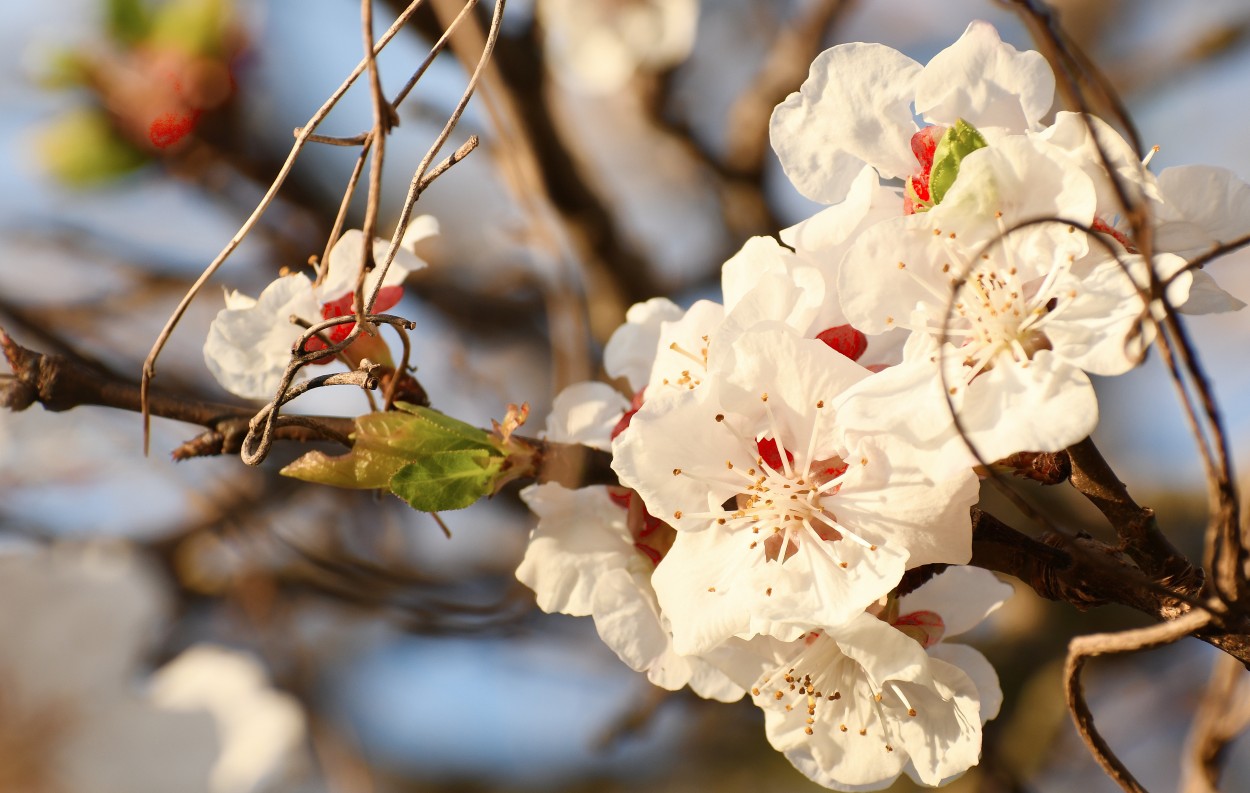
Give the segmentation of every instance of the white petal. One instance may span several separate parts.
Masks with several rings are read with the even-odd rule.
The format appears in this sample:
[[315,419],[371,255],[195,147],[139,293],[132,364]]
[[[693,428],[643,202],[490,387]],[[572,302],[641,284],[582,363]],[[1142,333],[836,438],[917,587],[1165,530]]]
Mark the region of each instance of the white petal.
[[706,370],[709,342],[723,320],[724,310],[720,304],[707,300],[698,300],[678,320],[661,322],[659,337],[653,352],[654,360],[647,383],[647,397],[651,398],[665,391],[692,389],[702,381]]
[[603,641],[630,667],[646,674],[650,683],[669,690],[677,690],[687,685],[699,696],[726,702],[736,701],[744,695],[746,689],[734,683],[723,673],[699,656],[682,656],[674,650],[671,636],[661,621],[658,604],[648,576],[617,569],[606,572],[600,579],[594,594],[594,616],[596,627]]
[[1128,191],[1131,199],[1138,201],[1147,198],[1157,202],[1161,197],[1155,178],[1146,170],[1137,154],[1115,129],[1097,117],[1064,111],[1057,113],[1054,123],[1039,134],[1039,138],[1057,146],[1072,155],[1072,163],[1083,170],[1093,181],[1097,194],[1098,211],[1104,221],[1109,221],[1123,212],[1118,193],[1103,164],[1102,157],[1106,157],[1119,184]]
[[898,721],[898,728],[911,761],[908,771],[917,781],[930,786],[939,785],[965,772],[979,761],[982,735],[979,715],[978,688],[961,669],[936,658],[930,658],[928,666],[935,682],[936,693],[908,687],[908,696],[913,697],[917,717]]
[[1167,206],[1161,215],[1155,241],[1157,249],[1177,253],[1188,258],[1205,252],[1216,245],[1231,242],[1250,233],[1250,185],[1235,174],[1225,169],[1202,165],[1167,168],[1157,178]]
[[1222,289],[1209,274],[1201,269],[1190,270],[1191,284],[1188,300],[1180,306],[1180,311],[1187,314],[1197,314],[1220,313],[1239,310],[1245,307],[1246,303]]
[[1088,377],[1079,369],[1060,360],[1049,351],[1042,350],[1025,366],[1014,364],[996,366],[978,376],[964,391],[964,400],[958,411],[970,440],[987,463],[1020,451],[1058,451],[1087,437],[1097,424],[1098,412],[1096,396]]
[[411,218],[407,227],[401,239],[401,247],[415,255],[415,248],[416,244],[440,233],[440,225],[436,217],[429,215],[419,215]]
[[983,21],[974,21],[954,44],[936,55],[924,68],[915,85],[915,111],[933,123],[950,126],[961,118],[977,127],[1001,127],[1016,132],[1023,132],[1035,126],[1052,105],[1054,87],[1054,77],[1044,57],[1036,51],[1019,51],[1002,41],[993,26]]
[[[929,212],[931,224],[945,232],[956,231],[967,248],[976,250],[1023,222],[1052,217],[1091,225],[1097,208],[1097,193],[1092,179],[1080,169],[1072,167],[1069,156],[1061,149],[1040,139],[1011,136],[971,153],[961,162],[958,177],[939,205]],[[1042,228],[1050,235],[1045,240],[1052,254],[1082,255],[1088,246],[1082,235],[1068,232],[1064,226],[1049,225]],[[1035,260],[1037,256],[1022,248],[1023,242],[1015,242],[1012,247],[1019,252],[1021,263]]]
[[721,280],[723,303],[726,311],[731,311],[746,294],[759,283],[762,276],[768,273],[785,274],[794,261],[793,252],[777,243],[773,237],[757,236],[747,240],[739,251],[722,265]]
[[535,591],[536,602],[543,611],[582,616],[592,613],[595,584],[599,577],[609,571],[636,563],[640,555],[634,548],[632,538],[626,526],[626,512],[610,500],[604,487],[592,487],[569,491],[556,483],[529,486],[520,493],[522,498],[539,519],[533,531],[523,559],[516,572],[517,579]]
[[1012,595],[1014,591],[1012,586],[1000,580],[994,573],[980,568],[965,566],[951,566],[899,600],[899,612],[903,614],[919,611],[933,611],[942,618],[944,626],[943,638],[947,638],[959,635],[975,627]]
[[921,68],[917,62],[886,46],[871,43],[849,43],[825,51],[816,58],[800,91],[792,94],[774,110],[770,124],[770,140],[788,177],[804,197],[826,204],[841,202],[865,164],[871,165],[885,178],[902,178],[918,168],[910,149],[910,138],[917,128],[912,116],[913,83]]
[[[338,299],[354,290],[363,257],[363,233],[358,229],[349,229],[342,234],[331,249],[326,273],[318,288],[318,296],[321,303]],[[384,286],[401,285],[410,272],[424,268],[427,264],[402,245],[396,249],[395,256],[382,281]],[[390,240],[375,239],[373,245],[373,256],[376,263],[382,262],[390,246]],[[380,267],[375,267],[366,278],[365,285],[366,297],[379,281]]]
[[[867,438],[852,448],[852,468],[834,503],[839,521],[852,528],[867,527],[888,547],[908,553],[907,568],[932,563],[966,563],[971,557],[971,522],[969,509],[979,498],[979,481],[970,469],[945,478],[928,467],[924,456],[914,454],[905,444],[894,443],[888,427],[882,427],[882,433],[874,438]],[[869,464],[854,465],[865,459]]]
[[211,373],[224,388],[241,397],[253,399],[272,399],[289,361],[294,344],[303,333],[303,329],[289,320],[292,315],[311,323],[320,320],[320,310],[308,278],[300,273],[279,278],[266,287],[254,304],[246,308],[226,308],[219,312],[210,326],[204,349],[205,361]]
[[656,349],[662,322],[675,321],[683,316],[683,310],[667,298],[653,298],[643,303],[636,304],[627,311],[626,322],[616,330],[606,344],[604,352],[604,368],[609,376],[614,378],[625,377],[635,392],[642,390],[648,382],[656,355]]
[[611,445],[611,433],[622,416],[630,408],[630,402],[617,391],[605,383],[590,381],[573,384],[564,389],[553,401],[551,413],[546,421],[546,439],[557,442],[581,444],[597,449],[608,450]]
[[824,459],[841,450],[834,448],[839,436],[833,410],[849,387],[871,375],[869,371],[817,340],[801,338],[790,328],[776,324],[759,326],[754,330],[743,334],[734,345],[734,365],[717,384],[723,389],[720,404],[730,412],[741,414],[761,432],[773,437],[804,463],[811,462],[801,458],[814,437],[813,459]]
[[[1108,376],[1122,374],[1140,363],[1144,347],[1153,337],[1153,331],[1142,324],[1144,307],[1130,270],[1116,260],[1107,260],[1082,279],[1070,279],[1070,288],[1075,297],[1063,305],[1046,327],[1046,333],[1056,356],[1090,373]],[[1055,293],[1064,291],[1062,283]],[[1144,268],[1137,268],[1138,273],[1144,273]]]
[[908,324],[909,313],[919,306],[924,307],[927,314],[936,318],[938,327],[950,301],[951,275],[943,270],[958,272],[962,262],[952,257],[950,251],[936,242],[930,213],[899,217],[879,223],[860,235],[843,260],[837,284],[837,293],[848,322],[866,334],[879,334]]
[[[638,491],[652,514],[672,524],[679,532],[704,526],[709,521],[675,517],[679,512],[686,515],[720,509],[721,504],[739,492],[742,479],[726,470],[725,463],[730,459],[751,464],[753,451],[744,449],[738,436],[715,421],[720,409],[711,389],[699,388],[690,391],[664,391],[647,400],[632,420],[630,427],[614,440],[612,468],[619,474],[621,484]],[[673,474],[674,470],[687,472],[691,475]]]
[[982,653],[975,649],[966,645],[941,642],[928,650],[931,657],[945,662],[959,668],[975,685],[980,703],[980,717],[983,724],[996,717],[1001,707],[1003,696],[996,671]]

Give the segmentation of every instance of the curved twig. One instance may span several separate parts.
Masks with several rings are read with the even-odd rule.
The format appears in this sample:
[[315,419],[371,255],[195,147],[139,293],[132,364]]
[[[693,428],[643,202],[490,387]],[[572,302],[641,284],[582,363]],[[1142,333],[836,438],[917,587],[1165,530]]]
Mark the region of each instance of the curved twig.
[[1110,748],[1095,727],[1093,716],[1085,700],[1080,675],[1087,659],[1096,656],[1129,653],[1156,648],[1176,641],[1208,625],[1213,616],[1205,610],[1192,610],[1172,621],[1143,628],[1114,633],[1095,634],[1075,637],[1070,642],[1064,671],[1065,698],[1078,731],[1095,759],[1107,774],[1128,793],[1146,793],[1145,789]]

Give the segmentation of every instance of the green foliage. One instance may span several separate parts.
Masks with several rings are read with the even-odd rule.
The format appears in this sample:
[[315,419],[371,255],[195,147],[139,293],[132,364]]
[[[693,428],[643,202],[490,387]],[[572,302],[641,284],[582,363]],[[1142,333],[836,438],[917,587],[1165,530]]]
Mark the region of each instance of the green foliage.
[[935,150],[933,164],[930,176],[930,196],[935,205],[940,203],[956,179],[962,160],[974,151],[987,145],[986,141],[974,127],[960,118],[941,138]]
[[526,455],[525,447],[428,408],[398,402],[396,411],[368,414],[357,418],[353,449],[343,455],[331,456],[311,451],[281,470],[284,475],[338,487],[388,490],[420,511],[459,510],[492,493],[515,474],[514,458]]

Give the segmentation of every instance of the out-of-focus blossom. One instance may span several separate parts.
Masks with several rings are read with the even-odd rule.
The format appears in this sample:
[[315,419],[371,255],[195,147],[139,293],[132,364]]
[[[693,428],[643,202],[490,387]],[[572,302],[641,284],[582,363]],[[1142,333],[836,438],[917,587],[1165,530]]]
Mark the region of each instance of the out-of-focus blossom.
[[270,688],[265,669],[250,655],[213,645],[201,644],[190,648],[155,672],[150,686],[151,698],[157,706],[171,711],[196,712],[206,711],[212,716],[221,744],[221,752],[210,774],[210,790],[214,793],[251,793],[268,789],[270,784],[290,770],[304,736],[305,728],[303,712],[293,696]]
[[556,77],[572,88],[590,93],[604,94],[619,90],[638,70],[657,71],[676,65],[688,56],[693,46],[698,16],[698,0],[538,0],[535,12],[545,34],[544,43],[549,68]]
[[[66,546],[0,555],[0,665],[0,789],[33,793],[248,793],[280,761],[285,762],[292,745],[288,738],[267,746],[266,706],[238,715],[228,731],[206,711],[232,708],[220,697],[224,689],[210,686],[191,693],[184,685],[181,704],[173,705],[143,684],[143,657],[167,611],[162,590],[152,572],[121,546]],[[230,746],[239,730],[255,730],[251,783],[238,773],[217,774],[227,761],[221,747]],[[280,697],[264,687],[257,674],[252,683],[253,705]],[[288,735],[302,732],[302,715],[289,710],[286,727]]]

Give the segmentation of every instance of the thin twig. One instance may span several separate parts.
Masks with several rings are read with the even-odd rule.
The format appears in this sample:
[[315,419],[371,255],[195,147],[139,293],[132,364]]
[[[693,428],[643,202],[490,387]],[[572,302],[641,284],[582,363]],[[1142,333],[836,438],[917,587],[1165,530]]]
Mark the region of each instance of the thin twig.
[[1143,628],[1113,633],[1096,634],[1076,637],[1071,640],[1064,670],[1065,698],[1076,726],[1092,755],[1107,774],[1128,793],[1146,793],[1145,789],[1110,748],[1095,727],[1092,713],[1085,699],[1080,675],[1087,659],[1096,656],[1129,653],[1156,648],[1176,641],[1206,626],[1211,620],[1211,614],[1204,610],[1192,610],[1172,621]]
[[[303,126],[279,172],[254,210],[227,244],[190,287],[165,324],[144,362],[140,382],[143,423],[143,445],[145,454],[149,452],[150,434],[148,395],[151,382],[156,373],[156,361],[176,326],[197,294],[249,233],[270,205],[285,182],[310,136],[351,86],[367,68],[369,58],[361,60],[345,80]],[[371,50],[375,55],[380,52],[417,11],[423,0],[414,0],[396,19]]]

